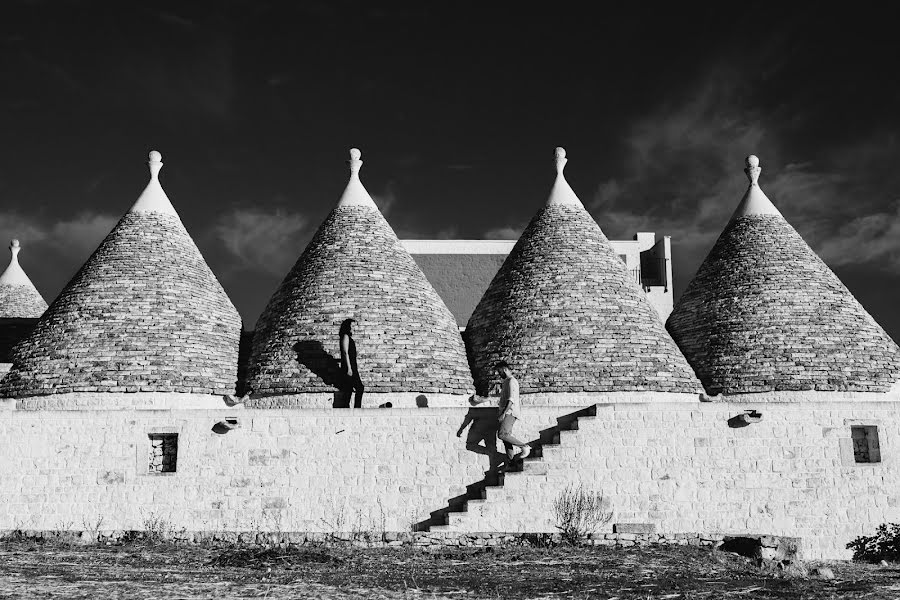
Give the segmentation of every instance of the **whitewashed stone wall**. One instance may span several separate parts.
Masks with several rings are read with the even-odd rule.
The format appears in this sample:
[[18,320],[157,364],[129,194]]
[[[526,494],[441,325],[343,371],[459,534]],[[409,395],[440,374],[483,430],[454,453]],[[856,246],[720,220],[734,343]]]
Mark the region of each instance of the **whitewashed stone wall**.
[[[0,529],[143,529],[154,519],[192,531],[405,531],[483,478],[490,461],[487,450],[466,447],[468,431],[456,437],[468,409],[421,409],[313,410],[254,410],[36,411],[6,410],[0,413]],[[617,523],[654,523],[659,533],[764,533],[802,537],[806,557],[846,557],[845,543],[887,521],[900,521],[900,473],[895,453],[900,451],[900,403],[824,403],[816,406],[768,403],[760,406],[762,421],[742,428],[729,428],[727,420],[751,407],[744,402],[599,405],[597,417],[579,420],[579,431],[563,433],[560,447],[547,449],[543,461],[530,463],[527,474],[508,474],[504,490],[491,490],[479,509],[454,520],[456,529],[479,531],[551,531],[551,504],[565,483],[579,481],[608,495]],[[149,474],[150,433],[178,433],[177,473]],[[878,425],[882,463],[854,464],[850,426]],[[528,407],[522,435],[530,439],[572,408]],[[238,427],[224,433],[218,422],[236,417]],[[472,413],[490,419],[490,409],[473,409]]]

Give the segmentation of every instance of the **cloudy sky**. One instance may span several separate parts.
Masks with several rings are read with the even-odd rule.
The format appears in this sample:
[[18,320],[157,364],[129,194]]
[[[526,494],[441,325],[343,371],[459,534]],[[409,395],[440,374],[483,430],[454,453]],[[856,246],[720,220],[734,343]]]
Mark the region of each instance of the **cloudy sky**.
[[635,8],[578,11],[561,3],[542,3],[528,13],[521,3],[420,3],[379,8],[376,2],[87,2],[5,1],[0,27],[0,236],[23,241],[22,264],[44,296],[51,301],[136,198],[147,181],[146,154],[156,148],[164,154],[163,185],[204,255],[250,327],[345,186],[347,149],[355,145],[363,150],[363,179],[400,237],[515,237],[546,198],[553,178],[553,147],[567,147],[569,181],[609,237],[629,239],[637,229],[672,236],[677,294],[683,290],[728,219],[746,186],[742,158],[751,152],[761,156],[763,190],[895,339],[900,339],[900,77],[900,45],[889,17],[854,7],[854,14],[827,11],[822,4],[672,4],[662,11],[642,3]]

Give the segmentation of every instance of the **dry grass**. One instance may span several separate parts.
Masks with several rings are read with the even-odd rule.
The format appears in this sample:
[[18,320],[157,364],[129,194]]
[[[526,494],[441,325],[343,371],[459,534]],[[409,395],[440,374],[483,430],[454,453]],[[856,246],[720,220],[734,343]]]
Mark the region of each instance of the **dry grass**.
[[461,549],[427,553],[407,548],[372,550],[343,547],[324,547],[252,549],[140,544],[85,546],[20,541],[0,543],[0,598],[119,598],[493,598],[613,598],[624,599],[671,598],[699,599],[716,598],[860,598],[884,599],[900,597],[900,568],[844,563],[831,564],[837,579],[828,582],[808,577],[806,569],[761,569],[742,557],[692,547],[612,548],[535,548]]

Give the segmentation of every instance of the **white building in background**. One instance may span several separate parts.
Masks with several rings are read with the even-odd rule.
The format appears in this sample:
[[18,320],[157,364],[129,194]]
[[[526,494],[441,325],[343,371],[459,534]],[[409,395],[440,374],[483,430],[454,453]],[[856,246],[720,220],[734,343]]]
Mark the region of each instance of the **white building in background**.
[[[400,240],[454,315],[460,328],[464,329],[472,312],[507,256],[515,245],[516,240],[411,239]],[[662,236],[658,241],[654,232],[637,232],[632,240],[610,240],[610,244],[629,269],[636,283],[642,286],[650,302],[664,323],[673,310],[673,287],[671,255],[671,236]]]

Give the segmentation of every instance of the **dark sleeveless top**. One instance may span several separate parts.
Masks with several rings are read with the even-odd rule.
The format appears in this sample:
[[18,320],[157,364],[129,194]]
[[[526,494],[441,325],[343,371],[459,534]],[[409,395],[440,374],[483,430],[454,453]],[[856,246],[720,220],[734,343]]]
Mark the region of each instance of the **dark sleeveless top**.
[[[358,372],[357,359],[357,351],[355,342],[352,336],[347,336],[349,339],[347,355],[349,359],[350,365],[353,372]],[[347,366],[343,353],[341,353],[341,369],[345,371]]]

